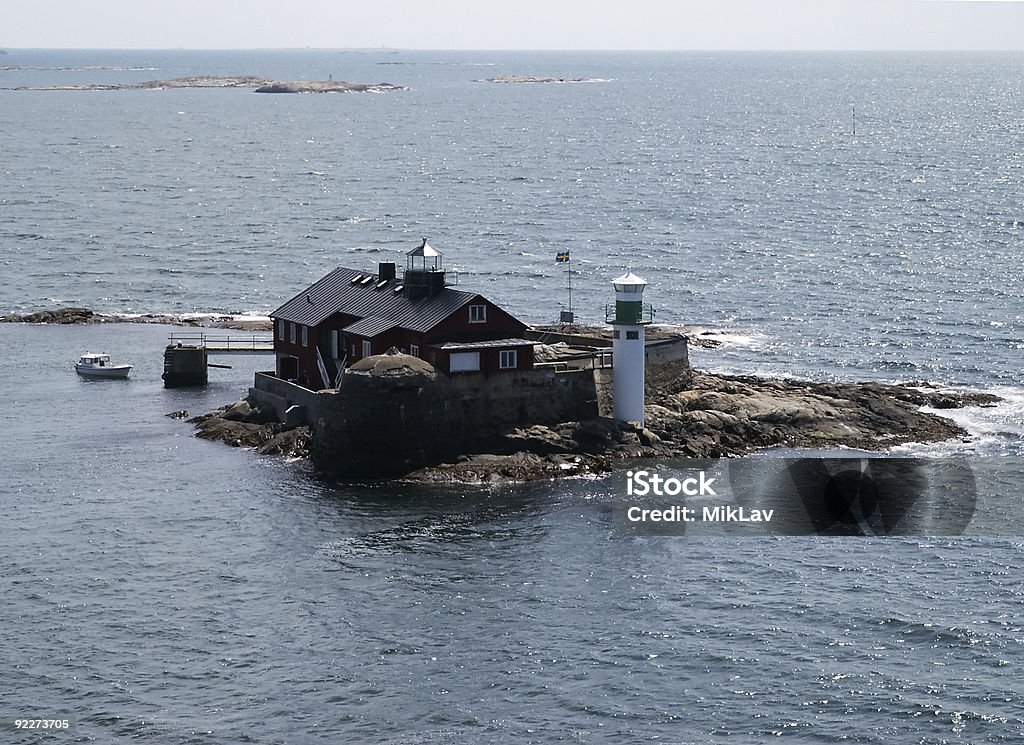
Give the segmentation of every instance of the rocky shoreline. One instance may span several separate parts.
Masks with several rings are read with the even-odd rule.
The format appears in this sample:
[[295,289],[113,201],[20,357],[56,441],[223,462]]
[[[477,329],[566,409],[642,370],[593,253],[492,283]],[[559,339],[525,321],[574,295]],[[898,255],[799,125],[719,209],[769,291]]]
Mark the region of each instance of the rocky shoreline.
[[109,91],[132,90],[155,90],[189,88],[251,88],[258,93],[288,93],[371,92],[404,91],[407,87],[390,83],[365,84],[331,80],[325,81],[279,81],[257,76],[192,76],[163,80],[156,80],[133,83],[91,84],[69,84],[38,86],[20,86],[10,90],[57,91]]
[[[617,459],[703,458],[740,456],[762,448],[780,447],[818,449],[850,448],[877,452],[910,442],[924,443],[966,439],[968,433],[950,420],[921,408],[944,410],[973,406],[993,406],[1002,399],[984,392],[941,389],[930,384],[834,383],[711,374],[690,369],[684,362],[648,365],[645,429],[603,418],[514,428],[451,461],[406,473],[405,479],[427,483],[479,483],[534,480],[609,472]],[[295,458],[308,457],[311,439],[310,427],[288,427],[254,401],[244,400],[190,420],[199,437]],[[270,329],[270,320],[203,315],[192,318],[155,314],[140,316],[102,315],[85,308],[72,307],[0,316],[0,322],[66,324],[117,323],[158,323],[256,331]],[[186,412],[175,412],[169,416],[187,418]]]
[[191,315],[146,314],[136,315],[110,314],[100,314],[86,308],[76,307],[65,307],[60,309],[38,311],[26,314],[14,313],[0,316],[0,323],[55,324],[67,325],[84,324],[133,323],[171,325],[253,331],[262,331],[271,330],[272,326],[270,319],[258,318],[240,318],[229,315],[203,314]]
[[[287,457],[308,457],[311,434],[308,426],[288,427],[279,421],[272,410],[261,409],[246,399],[213,412],[187,420],[196,427],[196,436],[204,439],[221,442],[236,447],[251,448],[264,455],[279,455]],[[188,417],[187,411],[178,411],[166,415],[172,418],[184,419]]]
[[[922,410],[994,405],[1001,399],[988,393],[944,390],[923,384],[915,386],[874,383],[844,384],[718,375],[694,371],[675,362],[649,368],[645,429],[604,418],[516,428],[449,463],[440,463],[405,474],[404,480],[422,483],[490,483],[521,482],[610,472],[617,460],[632,458],[652,459],[733,457],[770,447],[821,449],[849,448],[879,452],[904,443],[962,440],[969,434],[949,419]],[[292,457],[308,456],[311,437],[309,427],[287,428],[249,399],[192,420],[200,437]]]

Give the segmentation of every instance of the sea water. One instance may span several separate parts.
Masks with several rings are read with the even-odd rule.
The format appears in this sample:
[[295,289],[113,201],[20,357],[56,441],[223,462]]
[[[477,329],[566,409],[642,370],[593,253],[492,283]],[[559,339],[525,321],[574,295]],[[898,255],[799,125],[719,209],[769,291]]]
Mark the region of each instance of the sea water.
[[[1018,688],[1024,592],[1014,485],[1024,482],[1024,390],[1021,383],[1021,56],[962,54],[601,54],[390,52],[13,52],[1,59],[0,87],[150,80],[209,73],[398,83],[411,90],[387,94],[266,96],[239,89],[85,92],[0,90],[3,190],[0,194],[0,313],[79,305],[107,313],[216,313],[263,315],[339,264],[371,270],[429,238],[462,288],[477,290],[527,322],[552,322],[568,304],[566,268],[553,255],[571,250],[574,311],[582,322],[601,323],[614,276],[629,268],[645,277],[658,322],[708,328],[725,346],[691,351],[695,365],[714,370],[836,380],[922,381],[997,392],[1000,406],[946,411],[971,433],[967,441],[905,447],[895,454],[1002,459],[1005,530],[961,538],[621,537],[612,528],[612,504],[624,497],[621,476],[494,488],[325,483],[304,465],[194,439],[190,425],[164,415],[185,409],[193,416],[242,397],[267,356],[230,357],[204,390],[164,390],[158,375],[169,328],[155,325],[1,326],[3,603],[0,619],[0,718],[71,717],[72,731],[46,737],[69,742],[548,742],[762,740],[774,735],[808,742],[1016,742],[1024,735]],[[85,351],[105,351],[136,365],[130,381],[83,381],[70,366]],[[565,77],[580,83],[497,84],[484,81],[505,74]],[[42,738],[8,731],[16,743]]]

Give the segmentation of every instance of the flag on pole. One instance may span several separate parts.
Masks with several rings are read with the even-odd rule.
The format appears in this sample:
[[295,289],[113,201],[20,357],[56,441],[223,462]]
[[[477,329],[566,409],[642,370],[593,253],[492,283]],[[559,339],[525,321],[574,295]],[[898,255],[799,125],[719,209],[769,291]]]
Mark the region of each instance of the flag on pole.
[[556,254],[556,262],[561,263],[566,263],[570,261],[570,253],[567,249],[566,251],[560,252]]

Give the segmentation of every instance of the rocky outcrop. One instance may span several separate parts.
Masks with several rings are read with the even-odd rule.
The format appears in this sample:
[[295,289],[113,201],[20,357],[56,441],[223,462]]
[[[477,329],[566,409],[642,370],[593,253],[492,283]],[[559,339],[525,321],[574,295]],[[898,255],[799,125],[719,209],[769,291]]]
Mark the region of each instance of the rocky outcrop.
[[402,91],[409,89],[407,87],[388,83],[364,84],[349,83],[342,81],[297,81],[293,82],[275,82],[257,87],[255,93],[288,93],[375,92]]
[[594,79],[539,76],[534,76],[512,75],[508,74],[486,79],[486,82],[497,83],[571,83],[598,82]]
[[[305,457],[309,455],[310,429],[305,426],[290,428],[278,421],[273,409],[261,409],[255,401],[244,399],[238,402],[223,407],[214,412],[187,420],[196,427],[196,436],[204,439],[221,442],[236,447],[252,448],[262,454],[292,457]],[[183,412],[173,412],[167,416],[181,419]]]
[[93,311],[84,308],[72,307],[60,308],[62,309],[40,311],[23,315],[15,314],[0,316],[0,322],[12,323],[67,324],[80,324],[96,322],[97,316]]
[[948,419],[919,410],[922,405],[990,405],[999,399],[991,394],[959,392],[922,391],[903,386],[873,383],[857,384],[836,384],[789,380],[773,380],[744,376],[722,376],[693,372],[689,386],[680,390],[671,386],[655,387],[648,396],[647,425],[680,455],[698,457],[740,455],[760,447],[779,446],[806,448],[847,447],[875,451],[910,442],[931,442],[965,437],[967,433]]
[[108,91],[131,90],[153,90],[187,88],[252,88],[261,93],[272,92],[292,93],[303,92],[379,92],[407,90],[406,87],[389,83],[363,84],[340,81],[314,81],[282,82],[258,76],[191,76],[164,80],[147,81],[135,83],[89,84],[67,84],[44,86],[21,86],[13,90],[60,91]]
[[252,331],[265,331],[273,328],[270,319],[238,319],[231,316],[202,315],[197,317],[185,316],[176,316],[163,314],[125,315],[112,314],[108,315],[100,314],[85,308],[68,307],[51,310],[46,310],[25,314],[10,314],[0,316],[0,323],[49,323],[72,324],[101,323],[128,323],[161,324]]
[[[523,481],[608,472],[617,460],[628,458],[705,458],[743,455],[759,448],[777,447],[882,451],[901,444],[966,438],[967,433],[950,420],[921,409],[995,405],[999,398],[988,393],[942,390],[929,385],[845,384],[716,375],[691,370],[684,360],[648,366],[645,428],[596,416],[560,422],[533,408],[508,427],[497,406],[473,407],[464,390],[421,359],[391,351],[387,354],[365,358],[348,369],[338,394],[325,398],[315,427],[289,430],[251,401],[244,401],[195,420],[200,436],[269,452],[299,455],[308,450],[318,471],[340,478],[405,478],[426,483]],[[501,427],[480,427],[483,420]]]
[[501,480],[523,481],[609,471],[617,458],[736,457],[766,447],[829,449],[844,447],[876,452],[909,442],[932,442],[964,438],[968,434],[951,420],[919,409],[994,405],[1000,398],[984,393],[875,383],[855,384],[828,384],[701,373],[670,364],[655,367],[649,375],[645,430],[605,418],[550,426],[538,425],[513,429],[486,455],[464,455],[452,461],[416,471],[407,477],[422,482],[487,482]]
[[86,83],[78,84],[66,84],[43,86],[22,86],[14,90],[63,91],[108,91],[131,90],[154,90],[184,88],[254,88],[274,82],[263,77],[249,76],[191,76],[179,78],[128,83],[93,84]]

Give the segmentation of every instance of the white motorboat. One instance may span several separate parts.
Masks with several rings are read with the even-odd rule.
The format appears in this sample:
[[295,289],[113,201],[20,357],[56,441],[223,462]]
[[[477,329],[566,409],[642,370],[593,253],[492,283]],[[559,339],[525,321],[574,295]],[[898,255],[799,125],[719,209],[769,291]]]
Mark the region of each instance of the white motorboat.
[[132,364],[112,364],[109,355],[100,353],[85,353],[75,365],[76,372],[83,377],[124,379],[128,377],[132,369]]

